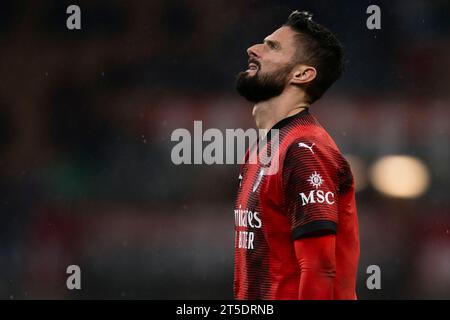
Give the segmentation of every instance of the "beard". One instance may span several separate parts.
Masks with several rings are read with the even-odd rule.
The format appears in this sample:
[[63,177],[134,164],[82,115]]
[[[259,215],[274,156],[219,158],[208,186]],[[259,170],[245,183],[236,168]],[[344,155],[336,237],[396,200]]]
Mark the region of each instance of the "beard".
[[237,75],[236,83],[235,87],[239,94],[252,103],[257,103],[268,100],[273,97],[279,96],[283,91],[286,85],[287,78],[292,69],[292,65],[285,66],[269,74],[260,74],[260,66],[258,63],[258,69],[254,75],[250,76],[247,71],[241,72]]

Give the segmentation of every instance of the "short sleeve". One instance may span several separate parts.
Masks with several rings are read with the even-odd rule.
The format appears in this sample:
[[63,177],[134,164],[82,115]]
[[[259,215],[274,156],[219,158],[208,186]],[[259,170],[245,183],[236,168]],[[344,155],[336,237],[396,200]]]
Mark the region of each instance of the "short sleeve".
[[335,233],[337,229],[338,215],[337,182],[336,167],[333,160],[333,153],[334,149],[330,146],[318,143],[310,139],[297,140],[289,146],[284,159],[284,163],[282,175],[283,191],[286,211],[291,223],[292,239],[296,239],[315,235]]

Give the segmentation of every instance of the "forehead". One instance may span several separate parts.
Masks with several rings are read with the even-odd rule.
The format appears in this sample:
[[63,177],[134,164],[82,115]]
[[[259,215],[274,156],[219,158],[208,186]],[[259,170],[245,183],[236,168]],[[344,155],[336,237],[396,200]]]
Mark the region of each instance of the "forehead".
[[264,40],[268,40],[275,41],[279,42],[282,48],[285,49],[294,49],[295,47],[295,31],[293,31],[290,27],[286,26],[282,26],[276,30],[271,34],[267,36]]

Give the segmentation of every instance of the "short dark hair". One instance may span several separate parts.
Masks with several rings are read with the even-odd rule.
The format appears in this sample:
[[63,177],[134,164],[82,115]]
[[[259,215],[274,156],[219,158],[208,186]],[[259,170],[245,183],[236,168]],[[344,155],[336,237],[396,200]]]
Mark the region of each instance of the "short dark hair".
[[344,57],[342,45],[333,33],[323,26],[313,20],[311,13],[304,11],[293,11],[284,26],[288,26],[296,32],[299,45],[297,57],[297,63],[307,64],[313,67],[317,70],[316,78],[307,86],[306,93],[311,103],[320,98],[326,91],[342,74],[344,67],[343,61]]

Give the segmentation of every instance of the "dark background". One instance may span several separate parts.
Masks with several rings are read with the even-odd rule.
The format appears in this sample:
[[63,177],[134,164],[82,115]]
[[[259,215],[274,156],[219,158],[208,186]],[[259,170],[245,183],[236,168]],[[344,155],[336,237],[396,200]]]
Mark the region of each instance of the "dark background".
[[[234,216],[233,205],[239,165],[174,165],[171,161],[171,132],[178,127],[193,130],[193,120],[203,120],[203,128],[254,128],[250,105],[234,92],[234,75],[247,67],[246,49],[278,28],[294,9],[313,11],[315,19],[335,32],[347,50],[347,72],[311,110],[334,138],[343,153],[356,160],[351,162],[358,183],[357,204],[360,224],[361,254],[357,292],[360,299],[409,299],[450,298],[450,208],[449,204],[450,122],[449,102],[450,64],[450,1],[232,1],[228,0],[76,1],[1,1],[0,10],[0,297],[4,299],[59,298],[118,298],[203,299],[232,298]],[[430,174],[430,184],[424,193],[408,199],[397,198],[380,193],[368,179],[370,167],[382,156],[392,154],[410,155],[423,162]],[[82,272],[82,291],[69,291],[66,287],[66,267],[72,264],[80,265]],[[368,30],[366,9],[372,3],[381,7],[382,30]],[[68,30],[66,9],[72,3],[81,7],[81,30]],[[368,290],[366,269],[370,264],[381,267],[381,290]]]

